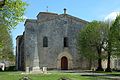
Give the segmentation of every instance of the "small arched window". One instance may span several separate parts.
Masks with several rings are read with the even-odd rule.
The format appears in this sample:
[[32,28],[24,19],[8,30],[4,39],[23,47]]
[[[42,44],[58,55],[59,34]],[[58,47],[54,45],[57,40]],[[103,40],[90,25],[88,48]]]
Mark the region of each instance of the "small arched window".
[[68,37],[64,37],[64,47],[68,47]]
[[43,39],[43,47],[48,47],[48,39],[49,38],[45,37]]

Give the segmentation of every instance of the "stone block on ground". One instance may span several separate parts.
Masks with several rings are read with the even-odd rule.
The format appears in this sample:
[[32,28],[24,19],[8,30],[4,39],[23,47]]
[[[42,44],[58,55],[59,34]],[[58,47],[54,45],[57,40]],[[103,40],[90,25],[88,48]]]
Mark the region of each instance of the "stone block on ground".
[[47,73],[47,67],[43,67],[43,73]]
[[39,68],[41,67],[33,67],[32,71],[29,72],[32,74],[39,74],[44,72]]

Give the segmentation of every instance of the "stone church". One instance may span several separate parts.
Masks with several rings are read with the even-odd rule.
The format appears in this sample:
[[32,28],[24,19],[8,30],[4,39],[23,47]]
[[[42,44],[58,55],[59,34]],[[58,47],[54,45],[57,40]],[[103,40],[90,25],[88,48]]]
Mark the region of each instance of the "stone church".
[[[89,62],[85,60],[78,54],[77,47],[77,40],[78,34],[81,28],[83,28],[86,24],[90,23],[86,21],[70,15],[66,13],[66,9],[64,9],[64,13],[63,14],[59,14],[47,12],[41,12],[37,15],[37,19],[27,19],[25,23],[25,30],[22,35],[17,36],[16,41],[16,69],[19,70],[26,70],[26,68],[29,68],[29,71],[35,71],[35,70],[39,71],[41,67],[46,67],[49,69],[67,70],[68,69],[88,69],[89,65]],[[111,68],[118,69],[120,70],[120,59],[118,58],[111,58]],[[102,64],[103,68],[105,69],[107,66],[107,61],[103,59]]]
[[64,13],[63,14],[59,14],[47,12],[41,12],[37,15],[37,19],[27,19],[24,25],[25,25],[25,30],[23,33],[23,35],[19,35],[16,39],[16,45],[17,43],[16,50],[16,66],[18,70],[25,70],[27,66],[30,70],[31,71],[39,68],[46,67],[49,69],[61,69],[65,70],[68,69],[80,69],[87,68],[88,65],[82,58],[78,53],[76,43],[77,45],[77,41],[76,41],[78,34],[79,30],[85,26],[88,22],[86,21],[70,15],[66,13],[66,9],[64,9]]

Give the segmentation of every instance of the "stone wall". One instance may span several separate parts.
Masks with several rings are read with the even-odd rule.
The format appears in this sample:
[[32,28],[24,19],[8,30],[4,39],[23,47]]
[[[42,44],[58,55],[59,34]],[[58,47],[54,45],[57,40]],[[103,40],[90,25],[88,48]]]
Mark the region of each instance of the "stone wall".
[[24,57],[24,35],[21,35],[17,37],[16,40],[16,46],[17,44],[16,49],[16,69],[19,70],[25,70],[25,66]]
[[[67,15],[63,15],[55,19],[47,21],[40,23],[38,23],[38,44],[40,61],[40,65],[41,67],[46,66],[49,68],[57,68],[57,58],[59,54],[66,51],[64,47],[63,41],[64,37],[68,37],[68,44],[69,46],[67,51],[72,57],[73,58],[72,63],[73,63],[71,68],[76,68],[80,67],[80,63],[81,64],[79,60],[81,60],[78,58],[80,58],[78,54],[77,55],[76,44],[76,38],[79,31],[85,24],[84,25],[77,21],[67,17]],[[44,48],[42,44],[43,44],[43,38],[44,36],[48,37],[48,47],[46,48]]]
[[24,34],[25,37],[24,42],[25,46],[24,44],[25,50],[24,48],[25,52],[24,50],[25,54],[25,61],[26,65],[24,66],[32,68],[33,66],[33,60],[35,49],[35,37],[37,34],[36,30],[37,32],[37,28],[36,24],[37,26],[36,20],[26,20],[25,27],[25,36]]
[[[80,68],[87,67],[85,61],[82,60],[81,56],[77,53],[76,44],[77,44],[76,39],[78,35],[79,30],[87,24],[88,22],[85,21],[74,17],[66,14],[62,14],[62,15],[47,13],[49,14],[44,13],[40,13],[37,17],[39,18],[37,20],[27,19],[25,23],[25,38],[24,42],[25,46],[24,50],[26,59],[25,57],[26,64],[26,68],[28,65],[31,69],[33,66],[33,60],[35,49],[35,36],[37,36],[38,45],[38,52],[40,64],[38,65],[41,67],[48,67],[50,69],[60,69],[61,64],[60,59],[62,56],[66,56],[68,60],[68,69],[75,69]],[[46,37],[48,38],[48,47],[43,47],[43,38]],[[64,37],[67,37],[68,39],[68,47],[64,47]],[[61,56],[61,57],[58,56],[62,55]],[[66,54],[63,54],[64,53]]]

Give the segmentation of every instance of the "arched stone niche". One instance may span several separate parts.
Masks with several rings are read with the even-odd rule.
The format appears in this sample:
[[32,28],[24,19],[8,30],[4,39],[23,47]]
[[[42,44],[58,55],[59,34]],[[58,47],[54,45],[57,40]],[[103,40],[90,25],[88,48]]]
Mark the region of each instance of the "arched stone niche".
[[60,53],[57,58],[57,69],[61,69],[61,61],[62,57],[66,57],[68,61],[68,69],[73,69],[73,59],[70,53],[69,53],[65,51],[65,52]]

